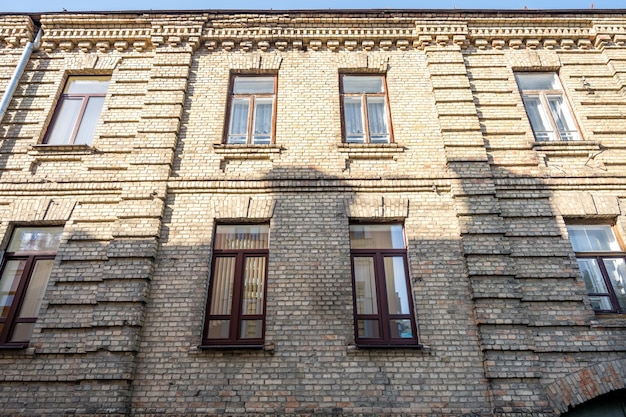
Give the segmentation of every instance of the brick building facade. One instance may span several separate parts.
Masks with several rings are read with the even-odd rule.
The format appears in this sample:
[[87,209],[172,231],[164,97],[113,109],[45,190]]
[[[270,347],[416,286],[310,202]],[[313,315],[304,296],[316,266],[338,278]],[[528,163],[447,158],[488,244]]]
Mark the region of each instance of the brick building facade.
[[277,415],[554,417],[599,404],[617,410],[626,393],[626,91],[626,18],[623,11],[329,11],[68,13],[0,16],[0,88],[6,91],[19,62],[26,63],[0,124],[0,233],[4,253],[0,286],[0,411],[1,415]]

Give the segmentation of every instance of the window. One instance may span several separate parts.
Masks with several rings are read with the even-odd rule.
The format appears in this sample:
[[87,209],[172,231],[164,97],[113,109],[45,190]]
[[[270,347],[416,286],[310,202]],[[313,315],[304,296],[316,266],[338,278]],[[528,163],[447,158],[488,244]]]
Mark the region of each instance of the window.
[[398,345],[417,345],[417,331],[413,313],[413,305],[409,282],[403,226],[399,224],[380,224],[376,225],[354,224],[350,226],[351,258],[352,262],[354,317],[356,343],[361,346]]
[[14,230],[2,264],[2,269],[0,279],[0,345],[7,347],[26,347],[31,336],[52,268],[57,249],[59,245],[63,227],[38,228],[32,227],[19,227]]
[[269,225],[217,225],[215,234],[211,276],[203,341],[203,345],[259,345],[263,344],[265,325],[265,303],[269,229]]
[[626,253],[620,245],[612,227],[608,225],[567,225],[569,237],[575,253],[588,293],[593,309],[598,312],[615,313],[626,313]]
[[571,111],[565,99],[558,77],[553,73],[517,73],[516,77],[517,83],[522,95],[523,102],[533,130],[536,141],[554,141],[559,140],[566,141],[579,140],[580,136]]
[[64,92],[59,101],[44,143],[51,145],[64,145],[69,144],[88,145],[92,142],[96,126],[102,110],[109,82],[109,77],[95,76],[70,76],[67,81]]
[[271,144],[274,136],[274,130],[276,87],[276,76],[246,76],[240,75],[233,77],[231,82],[230,113],[227,124],[228,128],[226,143],[233,144]]
[[389,115],[387,109],[386,85],[384,75],[341,75],[341,95],[343,111],[343,119],[344,141],[348,143],[389,143],[391,138]]

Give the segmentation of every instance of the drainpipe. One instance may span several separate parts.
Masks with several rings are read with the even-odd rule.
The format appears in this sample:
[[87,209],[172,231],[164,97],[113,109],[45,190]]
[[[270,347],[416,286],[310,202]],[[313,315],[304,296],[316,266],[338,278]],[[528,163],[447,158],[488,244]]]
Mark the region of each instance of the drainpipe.
[[42,33],[42,29],[40,27],[36,36],[33,42],[28,42],[23,52],[19,62],[16,68],[0,103],[0,123],[1,123],[21,77],[24,71],[33,50],[38,50],[40,46]]

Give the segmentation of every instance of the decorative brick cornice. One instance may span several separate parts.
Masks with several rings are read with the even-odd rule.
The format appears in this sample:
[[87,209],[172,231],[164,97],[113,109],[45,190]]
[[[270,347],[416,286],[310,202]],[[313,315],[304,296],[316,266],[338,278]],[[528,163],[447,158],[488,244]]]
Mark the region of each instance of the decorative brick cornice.
[[[110,50],[124,51],[134,49],[138,51],[160,46],[196,48],[201,45],[210,51],[264,51],[293,49],[321,51],[396,50],[448,47],[487,49],[587,49],[626,45],[626,19],[614,14],[574,13],[570,15],[545,13],[502,12],[496,15],[455,12],[446,13],[394,12],[374,11],[370,13],[355,13],[351,14],[327,12],[311,13],[193,13],[165,14],[152,13],[138,14],[64,14],[44,15],[41,19],[44,35],[42,49],[48,53],[56,49],[106,52]],[[0,23],[0,39],[11,45],[18,45],[32,38],[32,24],[28,18],[20,16],[7,16]]]
[[470,22],[469,35],[475,48],[482,49],[492,48],[497,49],[509,48],[514,49],[570,49],[575,48],[588,49],[591,45],[595,35],[591,21],[587,18],[566,18],[558,18],[543,17],[534,19],[513,19],[509,18],[485,19],[477,19]]
[[26,16],[4,16],[0,18],[0,45],[4,44],[9,48],[15,48],[23,46],[28,42],[33,40],[36,33],[36,29],[30,18]]
[[216,16],[208,23],[203,32],[203,39],[209,48],[215,46],[228,50],[235,48],[246,50],[254,49],[266,50],[273,48],[283,50],[288,48],[337,51],[341,49],[351,50],[360,49],[365,50],[378,49],[387,50],[392,48],[405,49],[416,34],[413,18],[397,18],[392,20],[385,18],[365,18],[355,14],[348,17],[327,16],[320,14],[320,16],[290,16],[286,14],[277,16],[271,15],[244,15]]
[[223,49],[229,51],[234,49],[267,51],[273,48],[280,50],[288,48],[337,51],[342,50],[380,50],[456,46],[463,48],[492,49],[580,49],[601,48],[611,45],[623,46],[626,42],[626,20],[613,17],[605,22],[602,18],[581,13],[574,16],[559,16],[535,14],[513,13],[509,16],[485,17],[476,17],[462,13],[429,17],[404,13],[399,17],[390,13],[388,17],[363,18],[356,14],[349,17],[330,17],[320,12],[320,16],[268,16],[259,14],[218,16],[208,22],[202,34],[203,43],[211,50]]
[[76,49],[86,52],[94,51],[105,52],[115,49],[120,52],[132,49],[140,52],[147,49],[160,46],[189,46],[195,49],[199,44],[202,30],[207,21],[207,15],[190,13],[189,15],[160,15],[156,14],[136,15],[92,15],[88,14],[80,15],[44,15],[41,20],[44,33],[42,48],[45,52],[50,52],[58,48],[67,52]]
[[113,15],[69,14],[67,15],[42,15],[41,20],[43,35],[41,49],[46,52],[51,52],[58,48],[67,52],[77,49],[87,53],[93,51],[106,52],[112,49],[122,52],[129,48],[141,51],[150,47],[153,29],[149,20],[142,16],[130,15]]
[[198,47],[202,33],[203,28],[207,20],[207,16],[200,14],[192,14],[185,16],[163,16],[152,20],[151,41],[154,46],[168,45],[172,47],[183,46],[189,46],[194,49]]

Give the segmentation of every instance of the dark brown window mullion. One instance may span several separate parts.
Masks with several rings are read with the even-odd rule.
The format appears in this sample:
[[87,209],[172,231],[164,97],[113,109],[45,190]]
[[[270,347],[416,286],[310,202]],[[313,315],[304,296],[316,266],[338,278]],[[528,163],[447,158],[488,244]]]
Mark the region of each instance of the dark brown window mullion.
[[375,279],[377,295],[377,305],[379,313],[379,327],[381,331],[380,334],[382,339],[387,341],[391,339],[391,336],[389,327],[390,323],[389,318],[386,282],[386,278],[384,268],[384,258],[380,252],[374,254],[374,261]]
[[233,296],[231,308],[229,335],[229,341],[234,342],[239,339],[240,321],[243,290],[243,274],[245,257],[242,251],[236,254],[233,288]]
[[612,312],[621,313],[622,311],[621,306],[618,299],[616,293],[615,294],[616,289],[611,281],[610,276],[606,268],[604,261],[604,259],[610,258],[619,259],[624,257],[616,256],[597,256],[596,261],[598,264],[602,274],[603,279],[607,288],[609,298],[613,307]]

